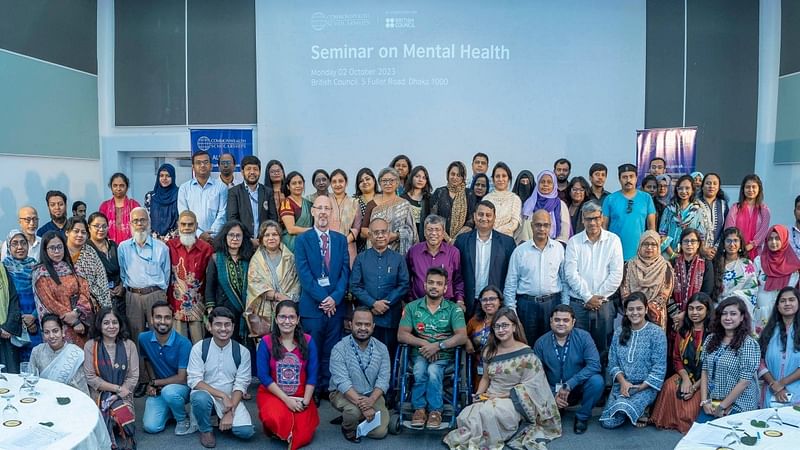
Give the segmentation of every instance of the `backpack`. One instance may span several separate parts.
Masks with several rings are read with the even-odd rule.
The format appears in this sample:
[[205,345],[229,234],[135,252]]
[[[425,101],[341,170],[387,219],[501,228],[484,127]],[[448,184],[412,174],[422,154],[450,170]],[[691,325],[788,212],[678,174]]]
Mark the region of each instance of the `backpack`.
[[[238,369],[241,363],[241,353],[240,346],[242,345],[232,339],[233,346],[232,347],[232,354],[236,368]],[[205,338],[202,342],[202,359],[203,363],[206,363],[207,358],[212,338]]]

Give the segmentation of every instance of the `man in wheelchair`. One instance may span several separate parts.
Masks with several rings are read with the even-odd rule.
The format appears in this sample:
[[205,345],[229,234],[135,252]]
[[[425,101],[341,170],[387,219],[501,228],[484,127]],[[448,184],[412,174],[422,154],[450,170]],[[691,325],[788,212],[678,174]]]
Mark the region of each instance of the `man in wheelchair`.
[[445,369],[454,362],[454,348],[465,344],[467,340],[465,320],[461,308],[453,302],[444,300],[448,276],[447,271],[440,267],[432,267],[427,271],[425,284],[426,296],[411,302],[404,309],[398,331],[398,341],[412,348],[411,359],[413,366],[412,406],[415,410],[411,422],[411,427],[437,429],[441,426],[443,403],[443,381]]

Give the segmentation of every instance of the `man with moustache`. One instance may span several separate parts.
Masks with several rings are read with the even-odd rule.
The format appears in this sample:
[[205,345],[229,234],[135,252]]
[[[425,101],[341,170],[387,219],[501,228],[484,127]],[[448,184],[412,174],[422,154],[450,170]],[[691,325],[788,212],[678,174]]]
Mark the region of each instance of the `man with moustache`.
[[486,286],[493,285],[503,290],[511,256],[516,246],[513,238],[494,230],[495,216],[495,207],[493,203],[487,200],[483,200],[477,204],[474,214],[475,229],[467,233],[462,234],[457,237],[454,245],[460,252],[462,277],[464,285],[464,297],[466,304],[466,312],[465,317],[471,317],[480,303],[479,294]]
[[261,168],[261,161],[256,156],[247,156],[242,159],[241,165],[244,182],[234,186],[228,190],[227,211],[227,220],[238,220],[251,232],[253,245],[258,248],[258,232],[261,223],[267,220],[279,221],[272,187],[259,183]]
[[504,305],[516,310],[529,342],[533,342],[549,330],[548,321],[554,306],[568,302],[568,288],[564,275],[564,246],[559,242],[549,237],[552,224],[550,213],[541,209],[534,212],[531,218],[532,240],[520,244],[514,251],[511,257],[504,293]]
[[174,311],[175,328],[178,333],[196,343],[204,337],[204,331],[203,321],[205,313],[204,300],[206,269],[214,251],[213,247],[207,242],[197,239],[195,234],[197,227],[196,215],[191,211],[180,212],[178,220],[179,239],[172,239],[167,242],[171,264],[171,278],[167,293],[167,297]]
[[164,430],[167,421],[170,416],[176,420],[175,435],[182,436],[193,432],[190,420],[184,408],[189,399],[186,371],[192,346],[188,339],[177,333],[173,328],[173,313],[168,302],[156,301],[151,308],[152,326],[150,331],[139,334],[138,343],[144,358],[146,371],[150,379],[146,392],[147,396],[143,419],[144,430],[148,433],[158,433]]
[[[151,323],[150,313],[152,305],[157,301],[166,301],[166,292],[170,278],[170,260],[169,250],[165,243],[152,237],[151,232],[148,211],[142,207],[138,207],[131,210],[130,223],[132,237],[119,244],[118,249],[118,256],[121,280],[126,289],[126,312],[131,336],[137,336],[145,330],[147,323]],[[135,394],[142,396],[145,392],[145,371],[140,371],[139,382]],[[142,367],[141,354],[140,348],[140,367]]]
[[342,304],[349,281],[350,270],[346,236],[329,229],[330,216],[332,209],[331,199],[327,196],[319,196],[313,201],[312,212],[314,227],[298,236],[295,242],[295,261],[302,288],[299,304],[300,315],[304,330],[310,334],[319,350],[320,368],[318,383],[314,393],[316,402],[325,397],[330,378],[329,362],[332,349],[341,338],[345,308]]
[[391,370],[389,352],[385,345],[371,336],[374,326],[373,315],[369,307],[359,306],[354,312],[352,320],[352,334],[344,338],[334,346],[331,354],[330,367],[331,376],[329,389],[331,405],[343,414],[341,431],[347,440],[353,442],[360,442],[360,438],[356,434],[356,428],[362,420],[373,420],[376,414],[380,412],[380,425],[368,433],[368,437],[378,439],[385,437],[388,430],[389,412],[383,395],[388,391]]
[[[28,243],[27,254],[30,257],[38,261],[40,251],[41,237],[37,235],[37,230],[39,219],[36,209],[30,206],[24,206],[18,210],[18,218],[19,228]],[[4,241],[0,250],[0,260],[4,260],[8,254],[9,249],[8,247],[9,243]]]
[[542,362],[548,382],[555,398],[558,408],[562,410],[568,406],[580,403],[580,408],[576,413],[573,429],[576,434],[582,434],[586,431],[592,410],[602,394],[604,387],[599,354],[590,334],[583,330],[575,327],[575,315],[571,306],[562,304],[555,307],[549,317],[551,330],[536,340],[533,350]]
[[637,168],[632,164],[623,164],[618,167],[619,180],[622,189],[608,196],[603,203],[603,212],[604,219],[603,228],[610,231],[618,236],[622,243],[624,261],[629,260],[637,255],[640,236],[646,230],[656,230],[656,211],[651,195],[637,189]]
[[397,328],[402,312],[402,300],[406,298],[409,282],[409,276],[405,259],[397,252],[387,247],[389,231],[387,220],[376,218],[369,222],[369,238],[372,246],[358,255],[354,262],[350,278],[350,290],[360,305],[370,308],[374,323],[371,335],[384,344],[393,356],[397,346]]
[[440,267],[430,267],[426,274],[426,295],[406,305],[398,328],[398,342],[412,346],[411,356],[414,378],[414,382],[411,389],[413,413],[411,426],[417,428],[439,429],[442,423],[444,369],[453,363],[455,347],[463,345],[467,342],[466,325],[462,309],[452,302],[443,300],[447,289],[447,271]]
[[[243,182],[242,174],[235,172],[236,162],[235,157],[230,153],[222,153],[218,159],[219,173],[219,180],[229,189]],[[244,160],[242,166],[244,166]]]
[[604,189],[607,177],[607,167],[601,163],[594,163],[590,166],[589,173],[589,179],[591,186],[590,192],[587,193],[589,200],[596,200],[601,206],[604,200],[611,193]]
[[466,311],[464,292],[464,283],[461,272],[461,258],[459,250],[444,239],[446,222],[444,218],[435,214],[429,214],[424,221],[424,227],[425,241],[416,244],[410,248],[406,256],[410,277],[410,300],[416,299],[424,296],[426,292],[426,274],[428,269],[432,267],[439,267],[445,269],[449,275],[447,289],[445,293],[445,298],[456,302],[462,311]]
[[67,196],[63,192],[55,190],[47,191],[46,200],[51,220],[38,229],[36,233],[37,236],[42,237],[47,231],[56,231],[66,238],[64,230],[67,219]]
[[554,162],[554,170],[557,180],[558,198],[566,202],[568,198],[566,189],[569,183],[569,178],[571,171],[571,162],[565,158],[560,158]]
[[234,328],[234,315],[226,306],[215,307],[210,313],[207,328],[212,336],[193,345],[190,355],[187,370],[187,382],[191,390],[190,394],[191,410],[200,432],[200,444],[206,448],[215,448],[216,440],[210,418],[212,414],[218,416],[220,432],[230,430],[235,437],[246,440],[251,438],[255,432],[249,412],[241,400],[249,387],[251,379],[251,352],[244,346],[232,339]]

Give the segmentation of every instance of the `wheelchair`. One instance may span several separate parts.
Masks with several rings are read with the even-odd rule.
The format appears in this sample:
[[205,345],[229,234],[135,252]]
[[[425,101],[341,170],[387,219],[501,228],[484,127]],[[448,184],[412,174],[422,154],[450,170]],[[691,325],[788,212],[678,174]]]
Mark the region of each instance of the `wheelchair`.
[[[461,410],[471,402],[472,372],[472,360],[467,356],[464,346],[454,348],[454,361],[444,370],[443,387],[443,396],[442,425],[439,429],[434,431],[450,429],[456,427],[456,419]],[[398,344],[392,368],[391,388],[395,397],[395,406],[390,418],[388,431],[396,436],[405,428],[417,431],[425,430],[425,428],[411,427],[411,421],[414,411],[411,401],[411,389],[413,385],[413,364],[411,364],[411,347],[407,344]]]

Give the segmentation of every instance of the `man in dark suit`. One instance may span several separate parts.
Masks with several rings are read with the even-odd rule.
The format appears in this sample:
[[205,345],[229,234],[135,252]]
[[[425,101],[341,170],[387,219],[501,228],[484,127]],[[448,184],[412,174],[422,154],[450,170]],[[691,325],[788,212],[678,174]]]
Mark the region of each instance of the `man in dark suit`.
[[258,182],[260,178],[261,166],[260,160],[254,156],[247,156],[242,159],[241,165],[244,182],[234,186],[228,190],[228,198],[226,211],[228,220],[238,220],[249,230],[253,237],[254,246],[258,246],[259,225],[267,220],[278,220],[277,208],[274,201],[273,189]]
[[315,199],[311,213],[314,219],[314,227],[298,236],[295,242],[295,259],[302,290],[299,303],[300,315],[303,329],[311,335],[318,350],[320,371],[316,386],[315,395],[324,396],[323,392],[328,386],[330,377],[329,364],[331,352],[334,346],[342,337],[342,328],[345,315],[345,308],[342,302],[348,286],[350,270],[347,241],[344,235],[329,229],[329,222],[332,209],[331,199],[327,196],[320,196]]
[[458,236],[455,242],[455,247],[460,251],[462,276],[464,283],[464,292],[467,309],[465,317],[471,317],[479,305],[476,299],[484,287],[492,285],[503,291],[510,258],[516,246],[513,238],[493,230],[495,219],[495,207],[490,201],[484,200],[479,202],[474,213],[475,229],[470,232]]

